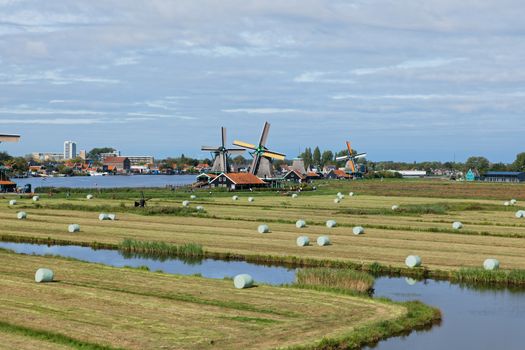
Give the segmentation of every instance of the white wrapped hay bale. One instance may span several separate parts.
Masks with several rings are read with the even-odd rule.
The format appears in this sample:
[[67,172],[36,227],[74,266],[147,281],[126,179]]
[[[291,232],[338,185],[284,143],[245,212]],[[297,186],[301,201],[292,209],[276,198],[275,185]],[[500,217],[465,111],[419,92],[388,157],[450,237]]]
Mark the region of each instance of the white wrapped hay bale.
[[342,192],[339,192],[335,195],[339,197],[343,195]]
[[9,203],[10,206],[13,206],[17,204],[17,201],[15,200],[10,200]]
[[68,232],[72,233],[77,232],[81,231],[80,230],[80,225],[78,224],[72,224],[68,226]]
[[339,198],[335,198],[334,201],[335,204],[337,204],[341,202],[341,199]]
[[516,205],[517,204],[517,200],[515,199],[511,199],[510,202],[511,205]]
[[298,228],[302,228],[306,227],[306,223],[305,220],[297,220],[296,223],[296,227]]
[[27,217],[27,213],[23,211],[17,213],[17,218],[20,220],[26,219]]
[[317,238],[317,244],[320,246],[326,246],[331,244],[330,239],[328,236],[321,236]]
[[391,209],[394,211],[397,211],[399,208],[399,206],[397,205],[392,205]]
[[233,197],[232,195],[232,200],[235,201],[236,201],[240,198],[236,195],[234,195]]
[[188,207],[190,205],[190,201],[186,200],[182,202],[182,206],[184,207]]
[[248,202],[254,202],[254,197],[248,197]]
[[525,211],[521,210],[517,211],[515,214],[516,218],[524,218],[525,216]]
[[414,279],[409,277],[407,277],[406,276],[405,281],[407,284],[407,285],[412,286],[416,284],[417,282],[418,281]]
[[36,271],[35,276],[35,282],[39,283],[52,282],[54,277],[54,274],[52,270],[47,268],[40,268]]
[[258,226],[258,232],[261,233],[269,233],[270,231],[269,226],[265,224],[263,224]]
[[113,221],[117,220],[116,219],[116,214],[112,213],[108,214],[109,219]]
[[351,197],[353,197],[355,195],[354,192],[350,192],[349,195]]
[[360,235],[365,233],[365,229],[361,226],[357,226],[353,228],[353,234],[356,235]]
[[309,245],[310,241],[308,236],[299,236],[296,241],[297,246],[301,247]]
[[406,266],[410,267],[408,268],[413,268],[421,266],[421,259],[419,256],[415,255],[410,255],[406,258],[405,262]]
[[457,221],[455,222],[453,222],[452,227],[454,230],[458,230],[462,228],[463,228],[463,224],[461,222]]
[[252,287],[254,282],[253,278],[250,275],[246,274],[240,274],[234,277],[234,284],[235,288],[239,289],[243,289]]
[[199,211],[204,211],[204,207],[200,205],[196,207],[196,210]]
[[510,201],[506,201],[502,204],[505,206],[510,206]]
[[32,197],[32,200],[35,202],[39,201],[40,199],[41,198],[37,195],[36,195]]
[[490,271],[499,269],[499,265],[500,265],[499,261],[497,259],[489,258],[490,259],[486,259],[483,264],[484,269]]
[[89,200],[93,199],[94,196],[91,194],[89,194],[85,197]]
[[292,198],[297,198],[298,196],[298,194],[294,193],[293,195],[292,193]]
[[196,195],[191,195],[190,198],[191,199],[193,200],[197,198]]
[[102,221],[106,220],[110,220],[109,215],[105,213],[101,213],[100,215],[99,213],[99,220]]
[[336,226],[337,224],[335,220],[330,220],[326,221],[326,227],[331,228],[337,227]]

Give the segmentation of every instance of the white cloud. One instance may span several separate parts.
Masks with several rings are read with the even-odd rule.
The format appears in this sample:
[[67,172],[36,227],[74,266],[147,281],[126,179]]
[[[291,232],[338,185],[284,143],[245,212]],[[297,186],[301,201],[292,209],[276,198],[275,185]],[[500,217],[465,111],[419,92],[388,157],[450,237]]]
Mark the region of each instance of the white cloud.
[[34,84],[40,82],[45,82],[54,85],[68,85],[76,83],[112,84],[117,84],[121,82],[116,79],[105,78],[79,75],[65,74],[58,70],[47,70],[33,73],[0,73],[0,84],[5,85],[15,85]]
[[241,108],[237,109],[223,109],[222,112],[229,113],[237,113],[258,114],[271,114],[292,113],[301,112],[301,111],[297,109],[283,108]]
[[354,84],[355,80],[342,77],[333,77],[338,74],[331,72],[325,72],[314,71],[310,72],[305,72],[294,78],[294,82],[305,83],[324,83],[345,84]]

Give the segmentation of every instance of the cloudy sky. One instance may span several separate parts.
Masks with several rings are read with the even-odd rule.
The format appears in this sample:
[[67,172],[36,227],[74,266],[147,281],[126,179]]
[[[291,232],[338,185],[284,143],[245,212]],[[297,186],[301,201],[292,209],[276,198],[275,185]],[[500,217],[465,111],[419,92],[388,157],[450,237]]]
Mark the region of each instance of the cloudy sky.
[[275,1],[224,0],[220,1],[102,0],[23,1],[0,0],[0,132],[20,133],[24,140],[18,144],[1,144],[0,149],[21,155],[36,151],[61,151],[64,139],[76,140],[80,149],[111,145],[130,155],[149,154],[161,157],[183,153],[193,156],[205,156],[199,146],[219,143],[219,126],[227,126],[230,142],[235,138],[254,143],[266,119],[272,124],[268,146],[294,157],[300,149],[310,145],[337,150],[343,148],[346,138],[360,151],[368,151],[370,160],[462,160],[471,155],[484,155],[493,161],[511,162],[517,153],[525,150],[525,26],[523,1],[422,0],[388,1],[366,0],[346,1],[301,0]]

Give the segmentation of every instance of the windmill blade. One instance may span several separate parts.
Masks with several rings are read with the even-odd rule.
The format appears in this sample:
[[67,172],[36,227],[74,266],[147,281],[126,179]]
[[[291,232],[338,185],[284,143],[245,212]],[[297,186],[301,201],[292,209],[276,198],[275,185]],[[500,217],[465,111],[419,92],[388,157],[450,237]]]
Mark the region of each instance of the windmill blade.
[[362,154],[358,154],[354,156],[352,157],[356,159],[362,158],[365,158],[367,155],[367,153],[360,153]]
[[201,149],[203,151],[218,152],[220,148],[221,147],[209,146],[202,146]]
[[351,145],[350,141],[346,141],[347,148],[348,150],[348,154],[351,155],[352,153]]
[[222,146],[223,148],[226,147],[226,129],[225,127],[221,127],[222,137]]
[[280,160],[284,160],[286,155],[278,153],[269,151],[267,151],[263,153],[262,152],[262,156],[271,158]]
[[247,150],[243,149],[227,149],[225,150],[229,153],[227,154],[234,155],[238,155],[242,154]]
[[0,142],[19,142],[20,138],[20,135],[8,134],[0,134]]
[[249,149],[255,150],[257,147],[255,145],[251,144],[241,141],[235,140],[233,143],[234,145]]
[[261,136],[259,144],[259,146],[265,146],[266,144],[271,125],[267,122],[265,122]]
[[350,156],[339,156],[341,157],[336,157],[336,161],[341,161],[350,159]]
[[355,173],[355,165],[353,160],[351,158],[349,161],[351,171],[353,172],[351,173]]

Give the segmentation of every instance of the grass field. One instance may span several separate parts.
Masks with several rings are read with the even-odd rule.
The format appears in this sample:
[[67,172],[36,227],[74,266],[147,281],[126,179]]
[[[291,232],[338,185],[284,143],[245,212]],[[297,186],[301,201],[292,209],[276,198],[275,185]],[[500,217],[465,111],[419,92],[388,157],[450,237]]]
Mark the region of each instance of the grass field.
[[[0,348],[39,349],[113,349],[117,348],[136,349],[262,349],[293,346],[299,348],[306,346],[325,348],[332,345],[353,347],[430,323],[439,318],[439,313],[420,304],[409,303],[398,304],[361,297],[309,289],[262,286],[236,291],[231,280],[215,280],[189,276],[177,276],[132,269],[119,269],[62,258],[27,256],[0,250],[0,303],[2,310],[0,317]],[[54,269],[56,283],[36,284],[33,279],[35,270],[43,266]]]
[[[122,199],[95,198],[89,202],[81,192],[70,199],[62,198],[60,194],[50,198],[44,197],[37,205],[23,198],[16,207],[1,206],[0,217],[3,224],[2,234],[5,240],[15,237],[61,240],[88,244],[92,242],[118,244],[127,238],[145,241],[160,241],[179,245],[194,243],[201,244],[208,253],[230,254],[242,257],[267,256],[269,261],[307,259],[368,264],[375,262],[395,267],[403,267],[405,257],[410,254],[420,255],[426,269],[449,271],[467,267],[480,267],[487,257],[500,259],[502,269],[525,269],[525,221],[514,217],[515,210],[524,208],[520,201],[517,206],[503,207],[503,201],[512,198],[520,199],[525,186],[498,184],[460,184],[461,193],[472,191],[466,198],[447,198],[446,188],[457,186],[439,182],[399,182],[361,181],[346,183],[336,181],[329,184],[321,184],[319,191],[303,193],[296,199],[273,192],[240,193],[240,201],[232,201],[229,193],[197,192],[190,206],[202,205],[207,212],[200,214],[176,211],[183,199],[189,199],[189,194],[166,191],[161,195],[147,203],[152,208],[172,208],[169,215],[136,215],[141,212]],[[425,192],[431,186],[438,192],[432,197],[410,197],[399,191],[398,196],[364,195],[354,189],[369,185],[377,192],[376,186],[385,186],[385,191],[412,183],[412,192]],[[319,248],[316,244],[306,247],[296,247],[295,240],[298,235],[308,235],[313,243],[318,235],[330,235],[333,245]],[[86,208],[115,210],[118,214],[119,221],[98,222],[98,212]],[[354,190],[356,197],[346,196],[340,204],[334,204],[333,199],[338,190],[347,194],[349,189]],[[71,223],[81,224],[81,232],[73,234],[67,233],[66,226]],[[272,232],[258,235],[256,228],[261,223],[269,224]],[[351,229],[355,225],[365,226],[366,234],[354,237]],[[29,219],[22,221],[16,219],[16,211],[21,208],[28,212]],[[337,220],[339,226],[328,230],[323,224],[329,219]],[[458,231],[452,230],[451,223],[457,220],[464,222],[464,228]],[[308,228],[297,229],[294,224],[297,219],[307,220]],[[498,199],[473,199],[478,196],[492,197],[497,190],[503,193]],[[118,197],[119,193],[128,196],[134,193],[114,191],[112,195]],[[393,204],[399,205],[401,210],[394,212],[390,209]],[[246,198],[250,195],[255,197],[255,202],[249,203]]]

